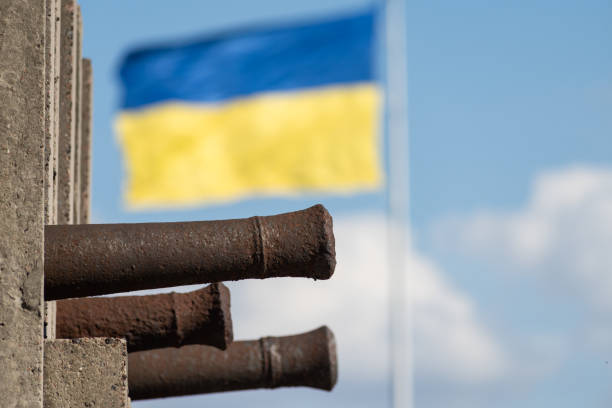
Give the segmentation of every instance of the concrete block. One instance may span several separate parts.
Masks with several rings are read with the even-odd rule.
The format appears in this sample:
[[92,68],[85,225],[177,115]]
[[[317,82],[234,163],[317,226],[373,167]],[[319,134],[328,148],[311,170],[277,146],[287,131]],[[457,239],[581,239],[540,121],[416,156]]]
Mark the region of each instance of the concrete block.
[[81,189],[80,185],[81,165],[81,155],[82,133],[81,123],[82,107],[82,33],[83,30],[80,6],[77,5],[75,33],[76,59],[76,65],[75,108],[75,114],[74,118],[75,126],[74,152],[73,173],[73,222],[76,224],[80,223],[80,209]]
[[80,218],[79,223],[85,224],[90,222],[91,172],[91,156],[92,134],[93,85],[93,74],[91,60],[83,58],[82,65],[83,76],[82,85],[81,135],[80,182],[81,195],[80,202]]
[[52,340],[56,338],[56,333],[57,321],[56,317],[57,307],[56,301],[48,301],[44,302],[45,306],[44,331],[44,339]]
[[42,407],[43,333],[43,239],[45,183],[44,158],[45,136],[45,50],[46,0],[1,0],[0,5],[0,231],[0,366],[0,395],[2,408],[25,407]]
[[55,18],[54,22],[55,28],[54,49],[55,47],[54,58],[54,63],[55,67],[54,74],[54,84],[53,82],[55,100],[54,101],[54,118],[55,116],[54,129],[55,138],[54,145],[55,149],[53,159],[54,157],[53,192],[53,201],[55,204],[53,224],[57,223],[57,219],[58,187],[58,158],[59,152],[60,118],[60,98],[61,94],[60,83],[60,73],[61,63],[60,59],[61,47],[61,0],[53,0],[52,3],[55,9]]
[[62,339],[45,341],[44,392],[44,408],[88,407],[126,408],[128,403],[127,384],[127,348],[125,340],[112,338],[85,338],[69,340]]
[[61,0],[61,6],[60,61],[60,105],[59,120],[60,130],[58,144],[58,224],[73,224],[74,207],[74,173],[76,125],[76,106],[77,66],[76,60],[77,54],[77,5],[75,0]]
[[[59,63],[60,43],[59,39],[60,27],[60,11],[59,0],[46,0],[46,25],[45,56],[46,60],[45,67],[46,71],[45,130],[45,199],[44,204],[45,224],[57,224],[57,164],[59,121]],[[55,339],[55,323],[56,319],[55,312],[55,302],[45,302],[44,327],[45,339]]]
[[57,152],[58,114],[57,105],[59,102],[59,91],[55,80],[56,76],[59,71],[59,37],[56,32],[57,10],[57,0],[46,0],[45,45],[45,73],[46,77],[45,82],[45,170],[46,174],[45,181],[45,198],[44,202],[45,220],[45,224],[55,224],[57,216],[57,208],[55,198],[57,166]]

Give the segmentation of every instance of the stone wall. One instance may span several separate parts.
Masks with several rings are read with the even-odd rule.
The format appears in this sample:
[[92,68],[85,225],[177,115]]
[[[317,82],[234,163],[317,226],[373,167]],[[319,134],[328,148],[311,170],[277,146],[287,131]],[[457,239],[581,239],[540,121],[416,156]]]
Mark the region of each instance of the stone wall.
[[61,407],[84,406],[126,407],[128,403],[127,392],[127,351],[124,339],[94,338],[67,340],[55,339],[55,302],[44,302],[44,224],[88,223],[89,219],[91,166],[92,74],[91,61],[82,58],[82,25],[79,7],[75,0],[2,0],[0,4],[0,366],[0,391],[2,407]]

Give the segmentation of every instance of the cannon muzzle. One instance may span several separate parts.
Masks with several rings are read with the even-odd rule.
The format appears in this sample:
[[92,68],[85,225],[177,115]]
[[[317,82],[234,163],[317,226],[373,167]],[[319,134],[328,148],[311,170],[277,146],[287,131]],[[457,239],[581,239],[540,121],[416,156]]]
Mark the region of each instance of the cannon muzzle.
[[331,330],[324,326],[315,330],[298,335],[283,337],[266,337],[252,341],[238,341],[233,343],[224,351],[211,347],[196,345],[128,353],[128,385],[130,397],[134,400],[251,389],[296,386],[311,387],[329,391],[335,386],[337,378],[337,363],[335,339]]
[[81,297],[156,288],[254,278],[260,279],[283,276],[328,279],[333,273],[335,266],[335,252],[331,216],[321,204],[304,210],[277,215],[218,221],[127,224],[50,225],[45,227],[45,300]]
[[128,352],[167,347],[177,347],[188,344],[203,344],[224,349],[233,341],[233,335],[230,308],[230,292],[226,286],[220,283],[187,293],[173,293],[143,296],[99,297],[61,300],[57,301],[56,328],[58,338],[105,337],[126,337]]

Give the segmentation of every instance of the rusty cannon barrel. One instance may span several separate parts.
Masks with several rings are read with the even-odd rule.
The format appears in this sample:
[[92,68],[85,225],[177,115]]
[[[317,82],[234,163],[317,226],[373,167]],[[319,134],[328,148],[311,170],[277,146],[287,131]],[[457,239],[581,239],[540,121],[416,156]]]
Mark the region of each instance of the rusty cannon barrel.
[[57,301],[56,328],[58,338],[107,337],[126,337],[128,352],[167,347],[177,347],[188,344],[203,344],[224,349],[233,341],[233,334],[230,310],[230,290],[224,285],[219,283],[188,293],[173,293],[144,296],[128,296],[105,298],[88,298],[61,300]]
[[335,265],[335,252],[331,216],[321,204],[304,210],[272,216],[257,216],[245,219],[213,221],[164,223],[120,224],[51,225],[45,227],[45,300],[98,295],[136,290],[254,278],[260,279],[285,276],[327,279],[332,275]]
[[138,352],[128,354],[128,387],[130,397],[134,400],[262,388],[272,388],[292,386],[304,386],[327,390],[331,390],[337,382],[337,363],[335,339],[331,330],[324,326],[315,330],[298,335],[283,337],[266,337],[252,341],[239,341],[232,343],[225,352],[211,347],[195,345]]

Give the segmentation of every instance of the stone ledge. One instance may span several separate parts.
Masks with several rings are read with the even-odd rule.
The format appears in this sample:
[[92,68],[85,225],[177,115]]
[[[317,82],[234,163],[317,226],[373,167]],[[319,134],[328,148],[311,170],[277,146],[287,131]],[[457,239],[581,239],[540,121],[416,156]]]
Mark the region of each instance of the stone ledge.
[[89,407],[122,408],[128,408],[127,369],[127,347],[124,339],[110,338],[84,338],[80,339],[68,339],[46,340],[44,351],[44,408]]

